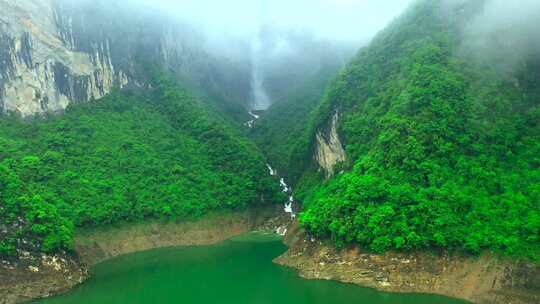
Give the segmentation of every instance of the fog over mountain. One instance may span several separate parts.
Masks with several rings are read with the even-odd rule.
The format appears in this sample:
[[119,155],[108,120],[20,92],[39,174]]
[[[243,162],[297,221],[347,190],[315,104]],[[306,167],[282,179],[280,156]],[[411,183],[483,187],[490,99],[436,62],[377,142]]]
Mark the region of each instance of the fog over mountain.
[[[306,82],[322,75],[334,75],[361,47],[366,46],[377,33],[413,4],[422,1],[406,0],[370,1],[366,0],[308,1],[263,0],[197,1],[146,0],[2,0],[0,6],[5,13],[0,20],[5,39],[4,57],[10,59],[0,72],[0,110],[20,112],[24,115],[64,109],[71,101],[83,101],[104,96],[111,88],[144,84],[139,73],[134,70],[136,58],[141,56],[150,61],[157,61],[193,87],[211,95],[217,100],[235,104],[237,114],[246,110],[262,110],[277,102],[286,100]],[[443,9],[454,10],[463,5],[475,5],[475,14],[463,19],[463,42],[460,52],[482,62],[495,62],[505,70],[513,70],[530,57],[540,53],[540,39],[536,32],[536,20],[540,20],[540,2],[532,0],[522,0],[518,5],[500,0],[440,0],[449,4]],[[57,66],[56,80],[45,73]],[[49,69],[39,69],[38,62],[48,62]],[[27,19],[38,25],[28,32]],[[23,52],[17,52],[18,41],[25,47]],[[62,93],[55,87],[62,83]],[[59,49],[58,34],[63,41]],[[88,55],[96,60],[86,60]],[[74,51],[78,54],[66,55]]]
[[[234,0],[225,2],[208,0],[198,1],[182,1],[162,0],[158,1],[140,0],[125,1],[125,5],[145,6],[160,10],[172,17],[190,25],[204,33],[207,48],[209,52],[240,62],[249,59],[251,68],[251,103],[253,109],[267,109],[279,95],[284,95],[275,87],[287,87],[280,83],[274,86],[274,92],[267,92],[272,86],[271,79],[285,79],[288,83],[295,80],[295,74],[308,74],[317,73],[324,61],[342,65],[360,47],[367,44],[372,37],[410,4],[412,0],[390,0],[386,1],[348,0],[331,1],[327,0],[313,1],[257,0]],[[291,63],[297,66],[291,69]]]
[[[472,18],[466,20],[462,26],[463,42],[460,51],[466,56],[472,57],[476,61],[496,66],[505,71],[512,71],[521,65],[532,56],[540,56],[540,37],[538,33],[538,22],[540,18],[540,1],[534,0],[506,1],[502,0],[483,0],[476,3],[481,7]],[[470,5],[470,3],[464,0],[446,0],[447,9],[460,9],[464,5]]]
[[264,24],[287,30],[303,30],[315,33],[317,37],[334,40],[357,41],[365,41],[369,39],[392,19],[403,11],[412,1],[408,0],[390,0],[380,1],[358,0],[319,0],[315,1],[305,0],[288,1],[284,0],[242,0],[220,1],[211,0],[189,1],[160,0],[156,1],[146,0],[131,0],[132,5],[145,5],[160,9],[198,26],[213,34],[221,34],[237,36],[257,34],[259,25]]
[[0,304],[38,303],[57,304],[177,303],[382,304],[396,303],[419,304],[540,304],[540,0],[0,0]]

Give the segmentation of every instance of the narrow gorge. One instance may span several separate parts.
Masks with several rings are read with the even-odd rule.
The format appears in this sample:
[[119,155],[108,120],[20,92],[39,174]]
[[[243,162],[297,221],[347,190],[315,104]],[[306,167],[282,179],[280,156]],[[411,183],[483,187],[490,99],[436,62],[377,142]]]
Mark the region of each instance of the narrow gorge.
[[0,0],[0,304],[171,303],[284,303],[525,304],[540,303],[540,40],[537,34],[540,6],[537,1],[525,0],[518,5],[498,0],[254,1],[82,0]]

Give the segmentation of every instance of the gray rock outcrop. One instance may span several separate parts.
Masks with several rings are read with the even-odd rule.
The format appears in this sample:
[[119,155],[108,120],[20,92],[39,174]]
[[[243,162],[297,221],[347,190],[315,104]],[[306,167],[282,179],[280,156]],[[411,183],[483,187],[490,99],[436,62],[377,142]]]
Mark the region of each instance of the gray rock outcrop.
[[338,134],[339,111],[336,111],[333,116],[329,126],[326,130],[320,130],[316,133],[315,152],[314,156],[317,163],[325,172],[327,177],[334,175],[334,169],[337,164],[346,160],[346,154]]
[[[204,50],[204,38],[191,28],[156,12],[122,6],[121,2],[99,1],[35,0],[0,0],[0,97],[0,112],[16,112],[22,116],[61,111],[71,103],[84,102],[102,97],[115,88],[132,87],[146,87],[148,74],[139,72],[143,63],[158,64],[174,74],[191,88],[213,94],[221,94],[233,100],[248,100],[243,96],[234,95],[239,92],[248,92],[243,88],[249,86],[249,79],[243,79],[237,68],[215,58]],[[228,87],[239,88],[234,92],[218,92]]]

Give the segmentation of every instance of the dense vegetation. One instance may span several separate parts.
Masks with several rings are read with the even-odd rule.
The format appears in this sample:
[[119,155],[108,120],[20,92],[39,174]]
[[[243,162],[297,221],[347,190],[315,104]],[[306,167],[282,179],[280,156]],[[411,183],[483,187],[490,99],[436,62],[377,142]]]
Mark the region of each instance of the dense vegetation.
[[116,92],[101,100],[69,107],[63,115],[23,121],[15,117],[5,117],[0,120],[0,255],[14,254],[17,249],[44,251],[49,252],[72,248],[75,227],[100,225],[123,221],[136,221],[146,218],[159,218],[170,219],[198,216],[214,209],[237,209],[256,204],[274,202],[279,194],[278,184],[268,176],[263,157],[247,139],[241,136],[225,122],[169,79],[159,75],[152,92],[145,95]]
[[[297,186],[297,193],[305,204],[299,222],[312,234],[334,240],[338,245],[357,244],[374,250],[449,249],[477,253],[487,249],[515,255],[536,255],[540,247],[540,55],[529,52],[513,66],[502,69],[491,59],[480,60],[463,52],[463,25],[481,6],[483,1],[466,1],[441,15],[443,0],[421,0],[418,4],[378,35],[324,91],[337,66],[331,65],[293,90],[298,93],[274,104],[256,124],[251,135],[273,165]],[[116,92],[100,101],[70,106],[62,116],[37,117],[27,122],[15,117],[0,118],[0,256],[11,255],[18,249],[52,252],[72,248],[75,227],[100,225],[151,218],[171,219],[202,215],[213,209],[236,209],[260,203],[282,202],[285,198],[267,172],[264,158],[255,146],[210,108],[214,107],[239,121],[247,117],[240,106],[206,87],[197,92],[212,102],[204,105],[167,77],[158,76],[150,93]],[[348,161],[338,166],[345,171],[327,180],[311,166],[315,131],[326,128],[335,112],[340,112],[339,134],[345,145]]]
[[252,130],[251,136],[255,142],[262,150],[273,166],[290,182],[294,183],[311,164],[309,155],[312,151],[310,142],[313,131],[309,122],[313,120],[312,113],[317,106],[329,82],[337,73],[340,66],[336,64],[330,64],[323,67],[312,77],[299,84],[294,93],[286,96],[281,100],[276,101],[269,109],[262,114]]
[[469,1],[446,16],[439,13],[441,1],[421,1],[421,2],[379,35],[368,48],[362,50],[347,68],[333,83],[319,108],[313,124],[318,128],[322,127],[336,110],[342,113],[340,131],[348,156],[347,171],[316,187],[304,197],[306,210],[301,216],[301,224],[315,235],[332,238],[339,244],[356,243],[376,251],[447,248],[475,253],[488,249],[519,255],[532,255],[540,247],[540,53],[525,58],[511,71],[500,72],[493,65],[485,65],[460,54],[461,40],[460,24],[476,11],[475,1]]

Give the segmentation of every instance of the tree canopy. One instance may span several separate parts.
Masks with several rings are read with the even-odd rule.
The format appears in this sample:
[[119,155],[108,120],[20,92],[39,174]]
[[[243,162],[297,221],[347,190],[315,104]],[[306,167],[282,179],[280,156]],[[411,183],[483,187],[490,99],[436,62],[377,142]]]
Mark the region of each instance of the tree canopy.
[[315,235],[332,238],[339,244],[356,243],[376,251],[439,248],[448,248],[475,253],[488,249],[519,255],[535,255],[540,243],[540,59],[536,56],[525,57],[513,71],[499,71],[493,65],[477,62],[459,53],[462,42],[458,23],[475,7],[460,8],[448,15],[439,14],[442,1],[422,1],[377,36],[369,47],[363,49],[331,85],[315,114],[314,128],[322,127],[336,110],[341,112],[340,135],[345,143],[348,159],[346,172],[328,181],[310,185],[310,190],[304,197],[306,209],[301,216],[301,224]]
[[137,221],[149,218],[172,219],[199,216],[211,210],[240,209],[250,206],[284,200],[280,193],[279,184],[268,175],[264,157],[247,138],[166,76],[158,75],[150,92],[115,92],[105,98],[89,103],[70,106],[63,114],[24,121],[16,117],[3,117],[0,121],[0,228],[5,228],[0,243],[0,255],[14,254],[17,249],[33,250],[51,252],[73,248],[74,227],[102,225],[123,221]]

